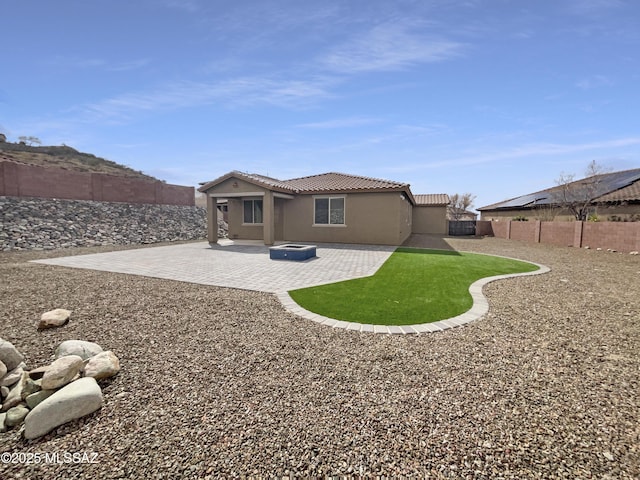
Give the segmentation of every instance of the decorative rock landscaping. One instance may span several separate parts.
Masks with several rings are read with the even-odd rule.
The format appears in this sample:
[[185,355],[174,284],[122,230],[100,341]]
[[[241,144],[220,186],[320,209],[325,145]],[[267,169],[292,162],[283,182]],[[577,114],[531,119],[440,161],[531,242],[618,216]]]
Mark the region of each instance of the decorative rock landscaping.
[[[0,364],[5,372],[0,378],[3,385],[1,393],[2,406],[0,416],[0,432],[5,432],[24,423],[24,438],[34,439],[44,435],[60,425],[90,414],[101,408],[104,402],[101,389],[96,380],[103,379],[116,375],[120,369],[119,359],[110,351],[104,352],[100,346],[92,342],[77,340],[69,340],[61,343],[55,354],[56,359],[51,364],[28,371],[20,353],[10,342],[0,339]],[[11,371],[6,371],[6,365],[14,367]]]
[[94,412],[103,406],[102,392],[95,379],[90,377],[84,377],[68,385],[54,393],[37,405],[33,409],[25,418],[25,430],[24,435],[26,439],[33,439],[44,435],[56,427],[63,424]]
[[54,310],[46,312],[42,315],[37,327],[39,329],[43,329],[57,327],[61,326],[67,323],[72,312],[68,310],[64,309],[54,309]]
[[[0,251],[21,250],[50,250],[69,247],[113,245],[146,244],[168,241],[177,241],[203,239],[206,235],[206,209],[201,207],[166,205],[134,204],[32,198],[0,197]],[[221,224],[219,236],[227,236]]]
[[[0,464],[0,478],[64,480],[194,478],[287,478],[588,479],[640,479],[638,456],[640,313],[640,257],[490,238],[428,239],[410,245],[435,249],[445,242],[457,250],[504,255],[549,265],[551,273],[490,283],[483,289],[490,306],[486,316],[468,326],[428,335],[375,335],[329,328],[288,313],[272,294],[115,273],[49,266],[28,262],[48,255],[37,252],[0,253],[0,332],[25,354],[29,368],[50,363],[49,356],[64,339],[93,339],[126,360],[126,374],[99,381],[104,399],[102,410],[57,428],[36,440],[25,441],[19,426],[0,435],[0,451],[25,456],[52,452],[97,455],[95,464]],[[65,328],[40,330],[18,318],[35,319],[62,299],[73,314]],[[88,253],[111,251],[108,246]]]

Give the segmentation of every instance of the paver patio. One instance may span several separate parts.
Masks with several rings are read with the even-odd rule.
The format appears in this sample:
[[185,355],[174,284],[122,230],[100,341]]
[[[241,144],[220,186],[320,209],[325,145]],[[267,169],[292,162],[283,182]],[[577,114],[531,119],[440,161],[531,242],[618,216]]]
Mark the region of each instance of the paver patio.
[[396,248],[391,246],[319,244],[316,258],[302,262],[269,259],[268,247],[247,242],[211,246],[205,242],[183,244],[38,260],[33,262],[53,265],[130,274],[209,285],[275,293],[372,275],[377,271]]
[[385,334],[410,334],[434,332],[457,327],[476,320],[488,312],[488,304],[481,290],[486,283],[499,278],[544,273],[550,271],[546,266],[538,265],[541,270],[522,274],[504,275],[477,280],[469,289],[474,303],[470,310],[453,318],[422,324],[407,326],[392,326],[364,324],[341,321],[313,313],[299,306],[286,291],[373,275],[395,250],[393,246],[318,244],[317,257],[306,261],[270,260],[268,247],[258,243],[224,241],[211,247],[208,243],[202,242],[55,258],[33,261],[37,263],[138,275],[208,285],[275,293],[284,307],[294,314],[329,327]]

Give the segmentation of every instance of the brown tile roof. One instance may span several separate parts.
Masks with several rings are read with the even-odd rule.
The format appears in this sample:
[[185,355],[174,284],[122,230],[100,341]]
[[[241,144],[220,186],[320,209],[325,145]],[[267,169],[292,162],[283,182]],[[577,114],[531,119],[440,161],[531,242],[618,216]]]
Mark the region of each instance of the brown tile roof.
[[450,202],[450,197],[446,194],[415,194],[416,205],[448,205]]
[[408,184],[390,181],[381,179],[332,172],[328,173],[293,179],[283,182],[295,189],[298,193],[307,193],[343,191],[355,191],[362,190],[366,191],[375,190],[398,190],[408,188]]
[[265,187],[266,188],[284,192],[295,193],[295,190],[284,182],[280,180],[257,174],[244,173],[239,171],[232,171],[214,180],[202,184],[198,189],[198,191],[203,192],[216,185],[232,177],[239,178],[253,184]]
[[293,190],[287,183],[286,181],[282,181],[274,178],[258,174],[247,174],[239,172],[232,172],[240,175],[242,179],[243,178],[254,183],[262,184],[268,187],[278,188],[282,189]]
[[233,171],[217,179],[203,184],[198,190],[203,192],[231,177],[239,178],[251,183],[270,189],[282,192],[308,194],[359,192],[373,192],[398,191],[406,193],[412,203],[415,203],[408,184],[380,179],[333,172],[294,179],[284,181],[261,175]]

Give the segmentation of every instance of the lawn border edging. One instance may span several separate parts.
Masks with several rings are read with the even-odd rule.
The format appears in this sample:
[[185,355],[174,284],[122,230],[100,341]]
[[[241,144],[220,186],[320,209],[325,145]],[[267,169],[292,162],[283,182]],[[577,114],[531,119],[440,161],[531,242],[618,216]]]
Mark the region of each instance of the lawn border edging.
[[[484,286],[494,281],[510,278],[548,273],[551,269],[543,264],[505,256],[479,253],[481,255],[486,255],[529,263],[538,267],[536,271],[497,275],[480,279],[472,283],[468,288],[473,301],[472,307],[464,313],[454,317],[429,323],[410,325],[384,325],[364,324],[334,319],[306,310],[294,301],[287,291],[275,293],[278,299],[287,311],[301,317],[329,327],[378,334],[415,334],[439,332],[468,324],[482,318],[489,310],[488,300],[483,293]],[[471,253],[478,254],[478,252],[460,252],[464,253]]]

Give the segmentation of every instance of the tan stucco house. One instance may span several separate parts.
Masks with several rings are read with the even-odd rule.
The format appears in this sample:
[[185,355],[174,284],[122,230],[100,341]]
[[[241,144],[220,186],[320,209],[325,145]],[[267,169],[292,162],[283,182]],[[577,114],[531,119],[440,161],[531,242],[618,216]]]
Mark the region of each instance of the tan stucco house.
[[[271,245],[278,241],[297,242],[376,244],[400,245],[413,233],[446,233],[447,228],[445,196],[429,198],[429,203],[417,202],[408,184],[385,180],[333,172],[288,180],[280,180],[261,175],[233,171],[202,185],[198,190],[206,195],[207,202],[208,238],[209,243],[217,243],[217,204],[226,200],[229,239],[263,240],[266,245]],[[418,227],[419,232],[415,232],[414,225]]]

